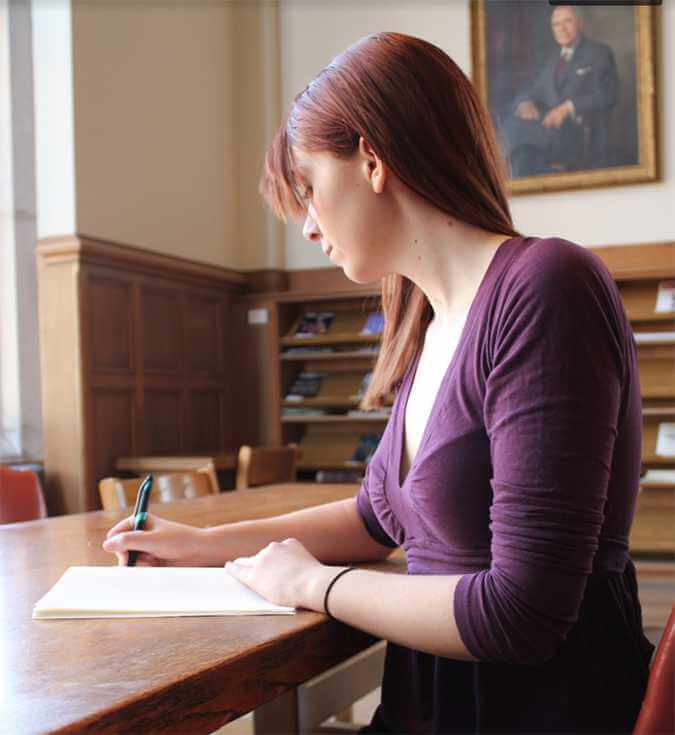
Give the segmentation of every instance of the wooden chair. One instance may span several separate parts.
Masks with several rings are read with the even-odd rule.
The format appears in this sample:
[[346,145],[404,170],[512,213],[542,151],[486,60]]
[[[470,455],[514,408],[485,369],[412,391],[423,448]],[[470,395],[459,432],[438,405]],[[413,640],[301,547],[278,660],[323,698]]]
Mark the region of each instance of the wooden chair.
[[[194,472],[165,474],[156,476],[151,495],[151,502],[169,502],[180,499],[219,493],[217,481],[212,467],[206,467]],[[134,506],[138,489],[142,478],[123,479],[112,477],[102,479],[99,483],[99,492],[104,510],[120,510]]]
[[646,693],[642,705],[634,730],[632,735],[658,735],[675,732],[675,709],[673,703],[673,694],[675,690],[675,607],[673,607],[652,662]]
[[150,473],[159,474],[196,471],[212,464],[214,471],[225,470],[235,470],[237,459],[236,452],[227,450],[223,452],[200,455],[174,455],[164,456],[160,455],[148,456],[120,457],[115,461],[115,469],[120,471],[129,472],[135,475],[140,475]]
[[298,447],[295,443],[286,446],[274,447],[255,447],[244,445],[239,450],[237,467],[236,490],[244,489],[262,485],[295,481],[295,468],[299,453]]

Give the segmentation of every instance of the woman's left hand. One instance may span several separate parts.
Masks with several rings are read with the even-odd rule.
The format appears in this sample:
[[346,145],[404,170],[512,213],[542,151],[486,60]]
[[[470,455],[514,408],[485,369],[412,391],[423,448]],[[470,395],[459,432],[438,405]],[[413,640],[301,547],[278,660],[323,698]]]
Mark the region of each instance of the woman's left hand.
[[269,601],[279,605],[294,607],[309,607],[308,600],[312,598],[311,589],[319,578],[324,567],[297,539],[290,538],[280,542],[272,542],[251,557],[240,557],[225,564],[225,569],[235,578]]

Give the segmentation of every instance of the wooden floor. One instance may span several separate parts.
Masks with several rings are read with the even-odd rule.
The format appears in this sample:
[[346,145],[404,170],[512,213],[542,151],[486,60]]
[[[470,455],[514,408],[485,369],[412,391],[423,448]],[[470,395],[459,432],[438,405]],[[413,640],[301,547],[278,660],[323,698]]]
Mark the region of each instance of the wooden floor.
[[[639,592],[642,609],[645,633],[652,643],[658,645],[665,623],[675,602],[675,562],[644,561],[636,560]],[[368,724],[380,700],[381,689],[378,688],[354,704],[353,711],[354,723]],[[219,729],[217,735],[253,735],[252,714],[248,714]]]

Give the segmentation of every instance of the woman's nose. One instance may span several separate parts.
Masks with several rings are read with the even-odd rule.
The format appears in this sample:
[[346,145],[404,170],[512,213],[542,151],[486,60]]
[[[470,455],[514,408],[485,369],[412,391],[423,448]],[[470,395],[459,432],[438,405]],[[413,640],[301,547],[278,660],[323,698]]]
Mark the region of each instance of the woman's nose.
[[308,213],[305,220],[302,233],[305,238],[310,241],[315,241],[321,238],[321,232],[316,222],[312,216]]

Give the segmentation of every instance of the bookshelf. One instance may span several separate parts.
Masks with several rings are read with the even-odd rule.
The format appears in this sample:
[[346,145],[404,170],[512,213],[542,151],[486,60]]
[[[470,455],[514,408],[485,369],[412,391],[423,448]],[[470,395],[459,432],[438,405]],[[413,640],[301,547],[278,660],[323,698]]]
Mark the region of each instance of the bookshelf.
[[617,283],[635,338],[641,387],[643,432],[641,471],[641,488],[631,534],[631,552],[635,555],[675,558],[675,247],[672,242],[631,248],[617,247],[593,249],[605,262]]
[[[377,355],[378,337],[359,333],[368,313],[379,309],[379,288],[350,285],[337,268],[287,273],[283,291],[266,290],[244,297],[239,303],[244,312],[238,322],[244,327],[241,342],[246,344],[246,369],[242,377],[237,417],[242,437],[252,443],[273,444],[299,442],[302,452],[299,465],[300,479],[314,480],[320,472],[340,470],[362,472],[366,464],[352,461],[357,437],[383,431],[387,415],[349,415],[359,404],[353,394],[357,379],[371,369]],[[675,242],[624,246],[595,247],[591,249],[604,261],[617,284],[636,339],[643,407],[643,444],[641,491],[631,539],[633,553],[675,556],[675,451],[663,451],[665,428],[675,422]],[[287,403],[286,398],[294,381],[301,372],[331,373],[326,386],[342,384],[344,390],[320,391],[317,396]],[[305,311],[336,311],[336,316],[327,332],[299,338],[294,334]],[[269,317],[264,326],[251,327],[245,313],[252,308],[265,309]],[[306,408],[305,415],[288,415],[288,409]]]
[[[366,386],[364,382],[377,358],[381,324],[378,324],[379,298],[375,295],[353,295],[340,298],[313,297],[306,295],[277,302],[277,334],[280,434],[282,443],[296,442],[301,450],[298,465],[299,480],[314,480],[333,477],[360,481],[365,471],[367,457],[377,445],[389,415],[389,409],[364,413],[359,407],[361,397]],[[367,325],[377,332],[363,333]]]

